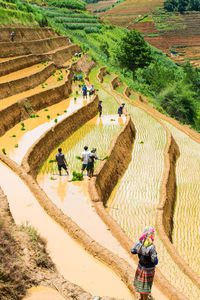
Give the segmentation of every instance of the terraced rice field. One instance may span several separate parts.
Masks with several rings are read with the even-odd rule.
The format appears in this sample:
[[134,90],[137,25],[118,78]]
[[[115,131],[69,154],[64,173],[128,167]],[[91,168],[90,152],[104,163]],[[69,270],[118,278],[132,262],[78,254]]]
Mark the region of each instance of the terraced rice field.
[[69,115],[75,110],[88,103],[89,99],[83,102],[82,96],[77,98],[75,102],[73,96],[70,97],[60,102],[47,108],[37,112],[37,114],[31,115],[35,117],[33,117],[22,122],[21,122],[5,133],[0,139],[2,147],[4,147],[7,154],[10,157],[18,163],[21,164],[23,158],[26,153],[33,143],[46,131],[61,121]]
[[56,8],[58,9],[53,8],[53,12],[50,6],[46,9],[48,17],[52,18],[57,25],[62,27],[68,30],[83,30],[87,33],[94,33],[99,32],[99,30],[102,26],[99,22],[99,21],[95,15],[91,15],[87,13],[84,13],[79,11],[75,12],[71,10]]
[[[173,243],[180,254],[194,271],[200,275],[200,254],[197,249],[200,242],[200,238],[198,228],[200,228],[200,220],[199,215],[200,209],[200,205],[199,201],[200,197],[200,184],[199,180],[200,158],[200,145],[187,136],[182,132],[171,125],[168,122],[167,125],[172,133],[179,147],[181,155],[178,160],[176,167],[177,189],[177,200],[175,206],[173,224]],[[189,219],[189,223],[185,221]]]
[[[156,211],[159,201],[159,191],[164,169],[164,151],[166,143],[166,133],[164,127],[150,116],[140,109],[135,107],[121,97],[122,101],[126,103],[125,107],[132,118],[136,128],[136,139],[133,146],[132,159],[125,174],[114,190],[107,204],[109,213],[120,225],[131,239],[135,242],[143,231],[145,226],[155,226],[156,220]],[[179,268],[174,262],[160,239],[156,235],[155,243],[159,259],[159,263],[158,267],[168,280],[180,291],[190,299],[200,299],[200,291],[184,273]],[[109,84],[105,84],[108,89]]]
[[[34,88],[9,97],[0,100],[0,109],[3,109],[16,102],[20,100],[41,92],[47,89],[53,88],[63,84],[63,79],[65,79],[67,71],[64,69],[58,69],[60,70],[56,70],[46,81]],[[42,63],[38,65],[42,67],[43,67]],[[58,78],[61,78],[61,80],[58,80]],[[63,78],[60,77],[63,76]]]
[[[115,119],[113,115],[112,115],[107,118],[106,122],[100,120],[96,117],[84,125],[78,130],[74,133],[64,142],[58,146],[63,149],[63,153],[65,154],[67,162],[69,163],[69,171],[71,172],[76,171],[80,172],[81,166],[81,162],[75,156],[80,156],[83,151],[84,146],[87,144],[90,150],[93,146],[97,148],[97,153],[98,157],[103,159],[106,155],[110,144],[115,135],[120,131],[121,125],[116,123],[117,124],[113,125],[111,119]],[[58,173],[56,164],[50,164],[48,160],[55,159],[56,152],[58,152],[56,148],[51,154],[51,155],[46,161],[40,171],[43,174],[48,172],[49,176],[54,175]],[[100,161],[96,161],[95,168],[99,167]],[[101,118],[105,120],[105,116]]]
[[[138,0],[128,0],[101,14],[101,18],[109,21],[111,24],[124,27],[131,29],[135,28],[143,34],[146,41],[153,46],[163,51],[167,54],[171,56],[171,59],[178,63],[182,63],[186,60],[189,59],[196,68],[200,65],[200,15],[198,12],[189,14],[188,13],[184,14],[173,13],[164,11],[163,6],[164,1]],[[178,50],[176,55],[171,55],[171,51],[174,46],[186,46],[185,53],[183,54]],[[194,55],[190,49],[191,45],[196,47]]]

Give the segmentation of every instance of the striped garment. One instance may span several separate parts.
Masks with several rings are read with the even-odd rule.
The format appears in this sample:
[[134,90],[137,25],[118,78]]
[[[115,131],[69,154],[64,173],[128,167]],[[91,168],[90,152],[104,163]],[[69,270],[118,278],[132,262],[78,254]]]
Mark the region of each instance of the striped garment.
[[142,267],[139,263],[135,275],[134,284],[136,291],[142,294],[149,294],[151,291],[152,284],[153,282],[155,272],[155,268],[147,268],[149,269]]

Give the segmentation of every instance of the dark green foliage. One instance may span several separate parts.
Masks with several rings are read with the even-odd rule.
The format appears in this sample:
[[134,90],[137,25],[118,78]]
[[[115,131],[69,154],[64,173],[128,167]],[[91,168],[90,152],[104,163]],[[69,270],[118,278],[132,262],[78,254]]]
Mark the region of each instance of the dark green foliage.
[[185,11],[200,11],[200,0],[165,0],[164,4],[164,8],[168,11],[173,12],[173,11],[177,11],[181,13],[183,13]]
[[76,159],[82,160],[81,156],[76,156]]
[[73,170],[72,176],[73,174],[73,177],[71,181],[82,181],[83,179],[83,174],[82,173],[78,173],[74,171]]
[[191,91],[191,90],[188,85],[185,85],[184,86],[182,82],[175,84],[171,87],[165,89],[158,97],[158,101],[162,106],[167,113],[171,116],[183,123],[190,124],[194,125],[196,117],[195,95],[195,93]]
[[69,8],[76,9],[85,10],[86,6],[84,1],[80,0],[50,0],[48,1],[51,6],[53,6],[61,8]]
[[4,153],[6,156],[6,152],[5,148],[2,148],[3,155]]
[[49,163],[53,163],[57,161],[55,159],[51,159],[50,161],[49,159]]
[[117,44],[116,48],[114,50],[114,58],[116,62],[120,66],[123,68],[126,68],[133,71],[133,79],[135,79],[135,71],[137,68],[141,68],[146,66],[150,64],[151,60],[152,60],[150,47],[148,45],[144,40],[144,39],[140,33],[136,30],[130,30],[132,31],[127,31],[126,33]]

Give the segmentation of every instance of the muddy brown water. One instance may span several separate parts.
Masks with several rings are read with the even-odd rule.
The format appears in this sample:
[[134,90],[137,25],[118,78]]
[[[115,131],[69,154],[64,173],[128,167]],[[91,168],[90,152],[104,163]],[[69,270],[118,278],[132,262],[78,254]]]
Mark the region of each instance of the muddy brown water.
[[[80,286],[87,291],[94,295],[108,296],[125,299],[133,299],[128,289],[116,275],[107,267],[95,259],[90,255],[73,240],[66,233],[61,227],[48,216],[40,206],[35,198],[28,188],[18,176],[2,163],[0,163],[0,172],[4,175],[1,181],[1,185],[4,192],[7,195],[11,212],[15,221],[18,225],[27,223],[37,229],[38,233],[47,240],[47,249],[59,272],[68,280]],[[10,187],[10,183],[12,183],[12,190]]]
[[[65,237],[66,233],[52,220],[42,210],[33,196],[20,179],[6,167],[2,164],[0,168],[5,177],[2,186],[8,197],[11,207],[11,211],[14,216],[15,220],[18,224],[28,222],[38,230],[48,241],[48,249],[53,260],[56,264],[60,272],[68,279],[81,286],[93,294],[113,296],[119,298],[132,299],[130,292],[115,274],[102,264],[96,261],[81,248],[69,237]],[[27,131],[20,131],[21,124],[17,125],[8,132],[1,138],[1,142],[5,147],[8,155],[19,163],[29,147],[48,127],[54,125],[54,118],[60,119],[66,116],[79,107],[87,103],[83,103],[82,97],[74,102],[73,96],[70,103],[70,99],[67,100],[48,108],[48,111],[43,110],[38,112],[39,118],[29,119],[23,122]],[[13,194],[9,192],[9,187],[11,181],[13,188],[18,192]],[[46,118],[47,114],[51,115],[52,120],[48,122]],[[61,116],[57,116],[58,111],[60,114],[67,109],[67,113],[65,113]],[[80,259],[76,259],[76,265],[73,261],[76,254]],[[119,286],[119,288],[114,292],[112,286]],[[105,278],[104,287],[102,287],[102,278]],[[111,123],[110,119],[105,119],[105,123]],[[14,143],[19,145],[18,149],[14,147]],[[121,127],[116,119],[114,123]],[[67,252],[68,258],[64,258]],[[14,133],[17,137],[12,137]],[[101,123],[100,121],[96,123]]]
[[8,97],[1,100],[0,101],[0,109],[3,109],[16,102],[20,100],[41,92],[45,90],[46,89],[48,89],[59,86],[59,85],[63,84],[63,80],[58,81],[58,79],[62,74],[65,80],[67,71],[64,69],[60,69],[62,70],[56,70],[54,74],[55,75],[50,76],[43,84],[41,84],[34,88],[24,92]]
[[7,75],[3,76],[0,77],[0,83],[3,83],[27,77],[36,73],[39,71],[40,71],[45,68],[45,65],[44,65],[40,63],[33,66],[25,68],[15,72],[13,72]]
[[[15,161],[20,164],[24,156],[33,143],[45,132],[50,128],[52,128],[55,124],[60,122],[74,111],[82,106],[87,104],[90,100],[84,101],[83,100],[82,96],[78,97],[76,101],[74,101],[74,97],[72,96],[66,99],[61,102],[51,106],[36,113],[40,117],[37,117],[28,119],[18,124],[8,131],[0,138],[0,142],[2,146],[6,149],[6,153]],[[46,118],[50,115],[50,119]],[[24,124],[24,128],[23,126],[20,124]],[[26,130],[21,130],[22,128]],[[12,136],[16,135],[16,137]]]
[[[117,221],[131,239],[136,241],[143,231],[145,226],[155,226],[156,218],[156,209],[159,202],[159,191],[164,169],[164,150],[166,142],[166,134],[164,129],[159,123],[146,113],[130,104],[124,98],[120,98],[126,103],[127,112],[131,115],[136,128],[136,138],[133,149],[132,160],[125,174],[120,182],[113,192],[108,202],[108,211]],[[200,299],[200,291],[184,273],[179,268],[168,253],[162,241],[156,235],[155,244],[157,249],[159,261],[159,269],[171,283],[175,287],[189,298],[195,300]],[[110,84],[103,83],[110,89]],[[113,209],[116,206],[118,210]]]
[[28,290],[28,295],[21,300],[62,300],[66,299],[59,293],[54,289],[47,287],[43,286],[39,286],[37,287],[33,287]]

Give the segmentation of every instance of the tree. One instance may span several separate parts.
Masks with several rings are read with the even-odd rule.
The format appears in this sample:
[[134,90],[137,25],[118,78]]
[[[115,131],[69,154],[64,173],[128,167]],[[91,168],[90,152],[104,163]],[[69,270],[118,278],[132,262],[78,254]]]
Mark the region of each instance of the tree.
[[191,92],[190,86],[186,85],[183,84],[183,82],[179,82],[172,86],[167,88],[162,92],[158,95],[157,100],[158,102],[170,116],[171,116],[183,123],[190,124],[194,125],[197,115],[196,109],[197,107],[195,101],[195,94],[192,90]]
[[180,11],[178,12],[183,13],[185,11],[199,11],[200,9],[200,0],[165,0],[164,3],[164,8],[169,11],[171,12],[174,11]]
[[152,59],[151,54],[151,50],[147,43],[144,40],[144,39],[140,33],[136,30],[130,30],[132,31],[127,31],[126,33],[117,44],[113,51],[115,61],[120,67],[129,69],[129,70],[133,71],[133,80],[135,80],[135,72],[137,68],[141,68],[149,65]]

